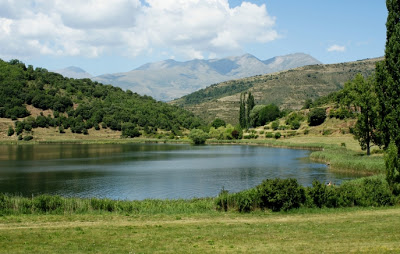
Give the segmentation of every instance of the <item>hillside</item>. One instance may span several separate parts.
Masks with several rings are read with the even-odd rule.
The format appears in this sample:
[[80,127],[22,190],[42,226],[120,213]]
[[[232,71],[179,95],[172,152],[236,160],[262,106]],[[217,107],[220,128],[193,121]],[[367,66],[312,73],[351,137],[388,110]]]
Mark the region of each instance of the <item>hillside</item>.
[[382,60],[382,58],[377,58],[353,62],[324,65],[314,65],[301,67],[276,73],[229,81],[213,85],[171,102],[172,104],[181,106],[208,121],[211,121],[217,117],[235,125],[238,121],[240,94],[244,92],[251,92],[255,98],[256,104],[268,104],[273,103],[277,105],[282,109],[300,109],[303,105],[306,99],[315,99],[341,89],[345,82],[353,78],[357,73],[361,73],[365,76],[370,75],[375,69],[375,65],[377,61]]
[[221,59],[203,60],[193,60],[185,62],[179,62],[171,59],[159,62],[146,64],[129,72],[112,74],[107,74],[92,78],[93,80],[131,90],[140,94],[151,96],[159,100],[168,101],[184,96],[209,85],[224,81],[284,70],[301,66],[321,63],[309,55],[298,53],[297,54],[275,57],[268,60],[262,61],[252,55],[248,54],[236,57],[230,57]]
[[7,62],[0,60],[0,137],[10,139],[22,138],[22,136],[32,136],[36,139],[38,134],[45,133],[42,129],[57,128],[58,134],[89,135],[94,132],[102,132],[106,135],[111,135],[112,131],[122,131],[122,135],[129,137],[135,137],[145,133],[154,135],[160,130],[168,131],[176,135],[182,131],[200,126],[204,124],[202,120],[184,109],[155,100],[148,96],[142,96],[130,91],[124,91],[120,88],[91,81],[90,79],[73,79],[65,78],[58,73],[49,72],[45,69],[28,66],[17,60]]

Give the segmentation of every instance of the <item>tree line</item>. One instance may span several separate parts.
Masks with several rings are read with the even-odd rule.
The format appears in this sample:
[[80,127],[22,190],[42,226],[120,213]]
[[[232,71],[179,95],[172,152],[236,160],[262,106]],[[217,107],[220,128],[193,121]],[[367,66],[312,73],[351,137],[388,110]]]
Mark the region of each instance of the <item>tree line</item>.
[[72,79],[63,77],[59,74],[50,72],[42,68],[33,68],[30,64],[27,68],[20,60],[12,60],[8,62],[0,60],[0,117],[13,119],[24,118],[30,115],[25,105],[31,105],[42,110],[52,109],[53,115],[49,116],[39,116],[35,119],[29,118],[29,124],[26,120],[27,129],[38,127],[58,126],[64,129],[71,128],[72,132],[83,133],[88,129],[95,127],[96,131],[101,128],[109,128],[113,130],[132,130],[136,128],[145,129],[162,129],[168,131],[198,128],[205,125],[204,121],[182,108],[157,101],[148,96],[142,96],[129,90],[124,91],[120,88],[102,84],[88,79]]

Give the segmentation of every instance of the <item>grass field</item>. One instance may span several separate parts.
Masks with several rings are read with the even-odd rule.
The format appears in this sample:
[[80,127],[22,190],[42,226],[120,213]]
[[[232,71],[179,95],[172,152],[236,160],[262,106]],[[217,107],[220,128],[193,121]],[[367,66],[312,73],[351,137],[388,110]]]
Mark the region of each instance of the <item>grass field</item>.
[[400,252],[398,241],[400,237],[400,207],[366,208],[299,210],[289,213],[257,213],[245,214],[212,212],[187,215],[125,215],[109,213],[75,215],[24,215],[0,217],[0,253],[158,253],[306,253],[335,253],[366,252],[371,253]]

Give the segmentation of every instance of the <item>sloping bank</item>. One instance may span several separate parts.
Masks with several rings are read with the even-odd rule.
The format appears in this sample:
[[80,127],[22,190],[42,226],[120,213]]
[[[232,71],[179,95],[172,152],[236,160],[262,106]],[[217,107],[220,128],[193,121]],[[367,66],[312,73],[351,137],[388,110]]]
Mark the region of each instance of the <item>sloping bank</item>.
[[311,159],[315,161],[324,163],[329,165],[331,171],[345,173],[363,175],[370,175],[385,174],[385,166],[383,156],[379,155],[372,155],[368,156],[363,153],[350,150],[344,147],[341,147],[337,145],[318,143],[310,143],[302,144],[278,141],[279,140],[208,140],[206,144],[232,144],[255,145],[260,145],[272,147],[299,149],[305,149],[313,151],[310,156]]

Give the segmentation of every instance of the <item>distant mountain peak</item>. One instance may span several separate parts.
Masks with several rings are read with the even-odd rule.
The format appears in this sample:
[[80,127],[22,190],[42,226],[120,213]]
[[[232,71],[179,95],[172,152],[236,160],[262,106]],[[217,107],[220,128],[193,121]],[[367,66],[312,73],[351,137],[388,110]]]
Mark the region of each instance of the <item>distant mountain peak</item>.
[[79,67],[74,66],[70,66],[63,69],[53,71],[57,73],[58,73],[64,76],[64,77],[80,79],[87,78],[92,78],[93,76],[81,68]]
[[107,75],[101,75],[92,79],[100,82],[119,86],[124,89],[129,89],[140,94],[144,94],[149,95],[159,100],[168,101],[178,98],[213,84],[225,81],[285,70],[306,65],[319,64],[320,62],[314,58],[304,53],[298,53],[276,57],[263,61],[252,55],[247,53],[240,56],[233,56],[224,58],[204,60],[196,59],[182,62],[171,59],[145,64],[129,72]]

